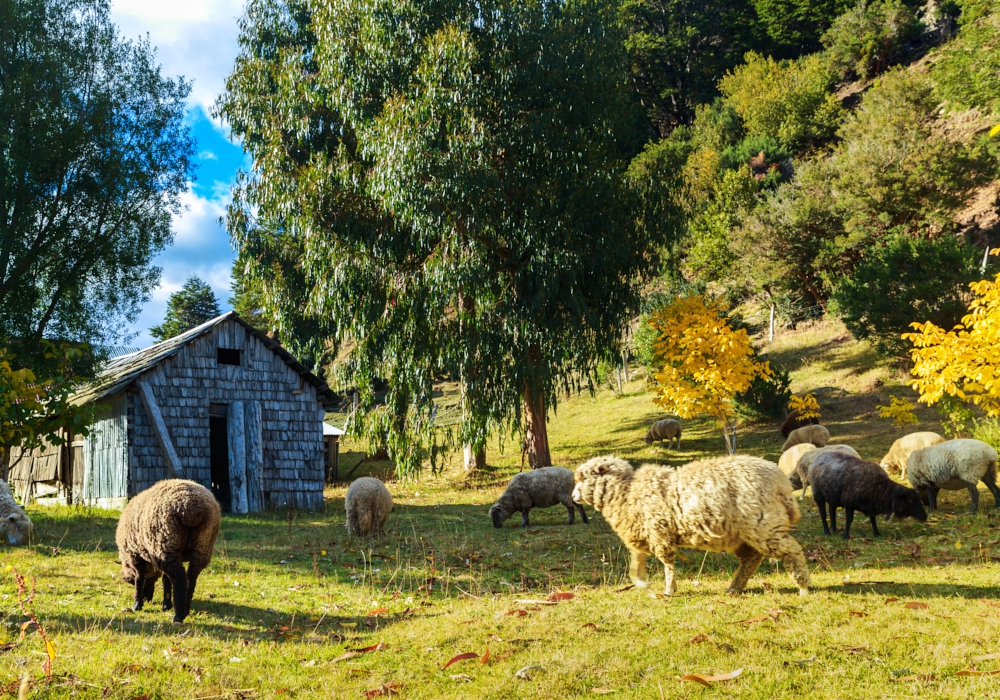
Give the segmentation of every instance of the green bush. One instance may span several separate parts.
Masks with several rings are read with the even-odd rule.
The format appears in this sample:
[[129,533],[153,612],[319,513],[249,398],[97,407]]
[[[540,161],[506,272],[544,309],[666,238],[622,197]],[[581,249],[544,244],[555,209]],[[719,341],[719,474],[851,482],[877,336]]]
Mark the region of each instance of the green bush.
[[889,0],[870,2],[862,0],[856,6],[837,18],[822,39],[832,65],[844,76],[853,74],[860,78],[869,79],[883,72],[907,42],[919,35],[923,26],[912,9],[899,0]]
[[870,341],[879,353],[886,356],[902,356],[911,345],[899,336],[910,330],[909,323],[930,321],[943,328],[950,329],[961,320],[967,309],[962,297],[969,282],[979,278],[978,252],[955,237],[946,235],[934,239],[893,235],[882,242],[869,247],[851,275],[844,278],[836,285],[831,299],[834,311],[842,320],[855,338]]
[[734,399],[734,409],[740,417],[749,420],[761,420],[781,418],[791,396],[789,373],[780,367],[772,366],[773,375],[769,377],[756,377],[746,391],[736,395]]
[[971,432],[973,438],[983,441],[1000,451],[1000,419],[994,418],[973,419],[973,428]]

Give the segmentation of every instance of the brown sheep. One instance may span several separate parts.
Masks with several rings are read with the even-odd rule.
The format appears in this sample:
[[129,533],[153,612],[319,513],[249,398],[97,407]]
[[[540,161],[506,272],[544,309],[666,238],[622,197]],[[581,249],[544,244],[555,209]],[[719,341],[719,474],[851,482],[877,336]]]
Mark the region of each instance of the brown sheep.
[[807,425],[819,423],[819,417],[813,417],[806,419],[798,419],[799,411],[800,410],[796,409],[791,411],[780,426],[780,430],[783,437],[787,439],[790,433],[794,430]]
[[[163,610],[174,609],[173,624],[181,624],[188,614],[199,574],[210,563],[221,522],[221,509],[211,492],[203,486],[189,480],[172,479],[159,482],[139,494],[128,503],[120,518],[116,533],[116,538],[124,581],[135,586],[133,611],[141,610],[145,601],[152,601],[156,582],[163,575]],[[190,562],[186,573],[183,565],[185,561]]]

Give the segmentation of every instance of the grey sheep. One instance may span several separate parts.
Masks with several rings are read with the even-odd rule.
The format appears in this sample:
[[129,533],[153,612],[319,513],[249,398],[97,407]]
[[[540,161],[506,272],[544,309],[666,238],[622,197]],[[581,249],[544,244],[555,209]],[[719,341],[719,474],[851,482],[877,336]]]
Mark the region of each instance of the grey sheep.
[[[819,509],[825,536],[836,531],[836,511],[839,506],[845,508],[845,523],[843,539],[848,540],[855,510],[870,518],[874,538],[879,536],[876,519],[879,514],[893,515],[900,517],[913,517],[922,522],[928,519],[917,492],[893,481],[878,464],[838,451],[830,451],[819,455],[813,460],[809,473],[813,491],[813,497]],[[826,507],[830,506],[830,524],[828,528]]]
[[648,430],[644,439],[648,446],[655,442],[666,440],[668,449],[670,449],[672,441],[677,440],[674,449],[679,449],[682,431],[682,427],[679,421],[672,419],[664,419],[654,422]]
[[797,462],[795,478],[792,478],[793,486],[797,483],[802,490],[800,497],[800,502],[804,498],[806,489],[810,487],[810,481],[809,470],[815,458],[822,454],[829,452],[840,452],[860,458],[860,454],[853,448],[848,445],[842,444],[835,444],[809,450],[800,456]]
[[[124,581],[135,586],[133,611],[139,611],[154,595],[156,581],[163,575],[163,610],[174,609],[173,624],[181,624],[189,613],[198,576],[211,560],[221,523],[221,508],[211,492],[202,485],[189,480],[171,479],[158,482],[132,499],[122,513],[116,531],[116,538]],[[187,573],[182,564],[189,561]]]
[[345,499],[346,523],[349,535],[357,536],[384,535],[384,525],[393,509],[393,501],[390,493],[382,481],[373,477],[360,477],[350,484]]
[[587,525],[588,519],[583,506],[573,501],[572,495],[574,487],[573,472],[565,467],[552,466],[519,473],[512,478],[504,492],[490,509],[489,514],[495,528],[501,528],[503,523],[515,513],[520,512],[522,516],[522,527],[529,527],[529,510],[533,508],[547,508],[561,503],[568,509],[568,522],[571,526],[574,522],[574,508],[578,509],[583,522]]
[[890,449],[880,462],[880,466],[885,470],[890,473],[894,470],[905,477],[909,456],[917,450],[945,442],[945,438],[934,432],[925,431],[908,434],[896,440],[892,445]]
[[8,484],[0,480],[0,529],[6,536],[11,545],[20,545],[25,541],[33,529],[33,525],[29,517],[20,505],[19,506],[15,500]]
[[638,588],[648,587],[646,561],[652,554],[664,563],[666,595],[675,594],[674,563],[679,547],[735,554],[740,564],[729,590],[736,593],[742,590],[765,556],[781,559],[803,596],[809,591],[810,575],[802,549],[789,532],[801,515],[792,496],[789,480],[774,463],[755,457],[738,455],[696,461],[674,470],[646,464],[635,471],[626,461],[610,456],[594,458],[577,467],[573,500],[592,505],[602,514],[631,553],[630,577]]
[[927,498],[931,512],[937,508],[936,498],[939,489],[952,490],[968,489],[971,499],[970,513],[977,512],[979,503],[978,482],[982,480],[993,494],[996,506],[1000,508],[1000,491],[996,484],[997,451],[991,446],[979,440],[971,439],[956,439],[914,451],[909,457],[907,465],[907,478],[922,496]]
[[813,425],[809,425],[793,430],[789,435],[782,448],[782,453],[795,445],[805,443],[811,443],[817,447],[824,447],[829,442],[830,436],[828,429],[822,425],[817,424]]

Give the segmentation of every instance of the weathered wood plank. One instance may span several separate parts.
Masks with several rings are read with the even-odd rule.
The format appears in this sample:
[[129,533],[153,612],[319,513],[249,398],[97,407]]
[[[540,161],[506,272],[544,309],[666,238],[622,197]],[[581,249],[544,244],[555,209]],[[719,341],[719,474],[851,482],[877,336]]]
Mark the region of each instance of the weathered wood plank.
[[248,512],[258,512],[264,510],[263,479],[264,462],[263,445],[263,430],[262,411],[259,401],[247,401],[245,411],[246,449],[247,500]]
[[230,479],[232,498],[232,513],[248,513],[247,476],[247,460],[244,407],[244,403],[240,401],[234,401],[229,405],[228,426],[228,448]]
[[140,398],[152,425],[154,435],[163,455],[171,478],[185,478],[185,474],[179,458],[171,440],[169,433],[149,384],[141,381],[138,385]]

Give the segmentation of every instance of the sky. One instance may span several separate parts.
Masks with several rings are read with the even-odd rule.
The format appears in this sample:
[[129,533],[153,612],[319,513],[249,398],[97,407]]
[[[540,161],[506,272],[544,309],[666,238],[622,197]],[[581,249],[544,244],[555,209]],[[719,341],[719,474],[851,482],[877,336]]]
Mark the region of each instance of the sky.
[[188,103],[187,122],[196,141],[196,178],[184,197],[185,211],[173,220],[174,243],[154,261],[162,270],[161,282],[130,331],[138,335],[127,342],[130,347],[146,347],[153,342],[147,329],[163,321],[169,296],[180,289],[189,276],[198,275],[212,287],[224,311],[230,308],[231,265],[234,257],[227,234],[219,222],[230,199],[230,189],[238,169],[250,166],[240,146],[229,139],[228,130],[210,116],[213,103],[224,87],[224,80],[231,70],[238,52],[237,22],[243,11],[242,0],[173,0],[157,2],[149,0],[112,0],[112,18],[124,38],[134,39],[148,35],[157,55],[164,76],[173,77],[183,76],[193,83]]

